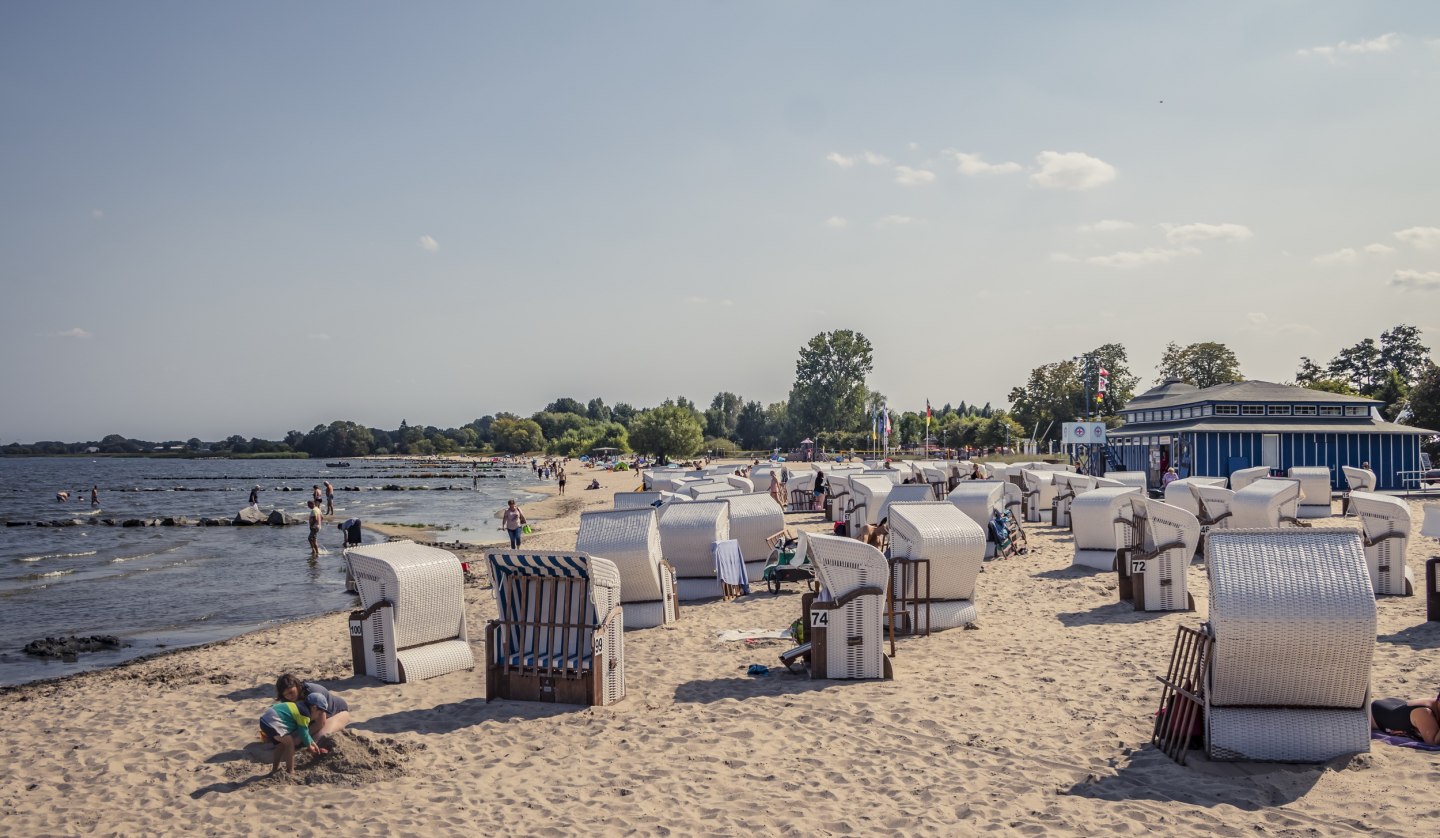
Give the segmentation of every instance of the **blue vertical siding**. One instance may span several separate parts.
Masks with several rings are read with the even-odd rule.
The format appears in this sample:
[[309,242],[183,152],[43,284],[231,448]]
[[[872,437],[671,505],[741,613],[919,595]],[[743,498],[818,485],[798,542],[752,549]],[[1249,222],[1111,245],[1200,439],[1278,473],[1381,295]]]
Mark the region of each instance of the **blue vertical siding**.
[[[1396,473],[1420,469],[1420,435],[1349,433],[1281,433],[1280,438],[1280,468],[1282,472],[1292,467],[1325,467],[1330,470],[1332,488],[1345,489],[1342,466],[1357,466],[1368,461],[1377,477],[1378,489],[1399,491],[1402,487]],[[1253,466],[1262,464],[1262,433],[1246,431],[1187,433],[1180,434],[1190,453],[1191,475],[1228,477],[1231,459],[1243,458]],[[1149,448],[1143,445],[1114,445],[1122,459],[1124,470],[1147,471],[1149,463]]]

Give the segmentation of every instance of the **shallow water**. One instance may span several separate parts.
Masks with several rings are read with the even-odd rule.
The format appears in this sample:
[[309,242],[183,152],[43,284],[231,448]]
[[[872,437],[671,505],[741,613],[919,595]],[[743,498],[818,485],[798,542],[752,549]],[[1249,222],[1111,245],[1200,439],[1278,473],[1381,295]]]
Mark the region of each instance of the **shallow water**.
[[[247,504],[250,487],[261,484],[260,505],[303,516],[312,486],[328,479],[336,486],[335,519],[358,517],[365,521],[446,526],[441,538],[472,542],[499,540],[498,512],[508,497],[528,500],[539,483],[527,468],[477,472],[395,461],[352,461],[351,468],[329,468],[316,460],[227,460],[0,458],[0,523],[78,521],[73,527],[0,526],[0,686],[107,666],[158,650],[215,641],[270,624],[352,607],[357,601],[343,592],[342,535],[332,524],[321,531],[322,556],[310,560],[306,527],[121,527],[125,519],[231,518]],[[31,639],[69,635],[115,634],[128,646],[118,651],[82,655],[76,662],[44,661],[20,652]],[[100,507],[93,509],[88,499],[91,485],[99,488]],[[69,502],[56,502],[60,490],[72,493]]]

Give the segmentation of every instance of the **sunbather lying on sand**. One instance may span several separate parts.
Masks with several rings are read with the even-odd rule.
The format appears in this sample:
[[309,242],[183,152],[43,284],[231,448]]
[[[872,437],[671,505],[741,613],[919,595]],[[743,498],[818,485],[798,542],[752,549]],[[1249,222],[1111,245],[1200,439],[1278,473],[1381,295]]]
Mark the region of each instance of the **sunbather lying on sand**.
[[1373,701],[1371,705],[1371,717],[1372,729],[1383,730],[1394,735],[1408,736],[1430,745],[1440,744],[1440,695],[1433,699],[1420,699],[1407,701],[1399,698],[1386,698]]

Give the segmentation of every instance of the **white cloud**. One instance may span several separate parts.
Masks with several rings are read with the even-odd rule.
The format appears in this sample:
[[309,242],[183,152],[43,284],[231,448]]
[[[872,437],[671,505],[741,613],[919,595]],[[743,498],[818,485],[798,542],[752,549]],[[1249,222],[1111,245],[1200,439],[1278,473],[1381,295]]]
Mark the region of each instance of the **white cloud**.
[[867,150],[863,151],[863,157],[866,163],[876,166],[888,165],[891,161],[889,157]]
[[1317,256],[1312,259],[1315,264],[1325,266],[1345,264],[1355,264],[1358,260],[1358,252],[1352,248],[1343,248],[1343,249],[1330,253]]
[[855,166],[856,158],[844,156],[838,152],[832,152],[825,157],[826,161],[833,163],[844,170]]
[[875,226],[880,228],[909,225],[917,223],[918,219],[909,216],[899,215],[888,215],[875,222]]
[[833,228],[844,228],[848,226],[848,220],[839,216],[832,216],[824,222],[825,226]]
[[1166,239],[1172,243],[1180,244],[1197,241],[1218,240],[1242,241],[1251,238],[1254,233],[1244,225],[1229,223],[1216,224],[1194,223],[1185,225],[1163,224],[1159,225],[1165,232]]
[[1011,173],[1020,171],[1023,167],[1016,162],[992,163],[985,162],[979,154],[960,152],[952,149],[948,149],[943,153],[954,158],[959,172],[964,175],[973,177],[975,176]]
[[1129,269],[1150,265],[1167,263],[1183,255],[1194,254],[1200,252],[1194,248],[1166,249],[1148,248],[1142,251],[1122,251],[1102,256],[1088,257],[1085,261],[1091,264],[1112,268]]
[[423,250],[433,253],[439,250],[438,242],[434,238],[429,235],[422,235],[418,241],[418,246]]
[[307,339],[314,341],[329,341],[332,337],[327,333],[320,332],[322,333],[312,333],[307,335]]
[[1440,271],[1423,272],[1411,270],[1397,270],[1392,276],[1388,283],[1392,287],[1396,288],[1403,292],[1408,291],[1440,291]]
[[70,329],[54,333],[55,337],[78,339],[89,339],[93,337],[91,333],[80,327],[74,327]]
[[899,185],[910,186],[923,185],[934,181],[936,176],[933,172],[922,169],[916,169],[902,165],[895,165],[896,176],[895,181]]
[[1363,251],[1368,254],[1375,255],[1387,255],[1395,252],[1395,248],[1389,246],[1381,243],[1372,243],[1364,247]]
[[1418,249],[1430,249],[1440,244],[1440,228],[1432,227],[1413,227],[1393,233],[1395,238]]
[[1124,231],[1134,229],[1136,225],[1130,222],[1119,220],[1107,219],[1091,224],[1085,224],[1081,225],[1077,228],[1077,232],[1082,233],[1103,233]]
[[1040,169],[1030,176],[1030,180],[1034,185],[1044,188],[1074,190],[1090,189],[1112,181],[1116,178],[1116,170],[1114,166],[1082,152],[1065,152],[1043,151],[1035,158]]
[[1396,33],[1392,32],[1366,40],[1354,42],[1343,41],[1338,44],[1299,49],[1297,55],[1303,57],[1315,56],[1334,61],[1336,57],[1344,55],[1382,54],[1397,50],[1401,44],[1401,37]]
[[1263,324],[1268,321],[1268,314],[1257,312],[1249,312],[1246,316],[1251,323],[1258,326]]

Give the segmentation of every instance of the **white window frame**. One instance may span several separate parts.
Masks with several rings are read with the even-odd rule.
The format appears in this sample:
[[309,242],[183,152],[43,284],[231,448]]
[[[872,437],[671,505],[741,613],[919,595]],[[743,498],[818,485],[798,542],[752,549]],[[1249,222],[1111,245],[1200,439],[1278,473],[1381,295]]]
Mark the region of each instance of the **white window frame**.
[[1341,416],[1344,412],[1343,408],[1338,406],[1333,406],[1323,405],[1319,407],[1319,415],[1324,416]]
[[1236,416],[1240,415],[1239,405],[1216,405],[1214,408],[1216,416]]
[[1301,416],[1317,416],[1317,407],[1313,405],[1296,405],[1294,408],[1294,415]]
[[1248,404],[1240,406],[1240,415],[1245,416],[1256,416],[1265,415],[1265,406],[1261,405],[1251,405]]
[[1366,416],[1369,412],[1368,406],[1356,406],[1352,405],[1345,407],[1345,415],[1350,416]]
[[1292,414],[1292,407],[1288,405],[1269,405],[1267,408],[1267,415],[1282,416],[1287,416]]

